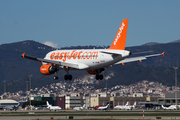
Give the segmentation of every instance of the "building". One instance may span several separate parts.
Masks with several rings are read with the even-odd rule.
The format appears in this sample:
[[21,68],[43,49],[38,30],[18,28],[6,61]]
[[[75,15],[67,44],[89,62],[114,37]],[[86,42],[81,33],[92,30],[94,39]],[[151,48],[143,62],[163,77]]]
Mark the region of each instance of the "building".
[[75,93],[67,95],[65,97],[65,106],[66,110],[68,108],[80,107],[83,106],[84,102],[83,97],[84,95],[80,93],[76,94],[78,93]]
[[[165,98],[159,98],[158,100],[158,104],[163,105],[176,105],[176,102],[175,93],[165,93]],[[180,93],[177,93],[177,105],[180,105]]]
[[90,107],[94,107],[100,105],[106,105],[108,101],[110,104],[110,108],[112,108],[117,105],[125,105],[128,101],[130,105],[133,105],[135,101],[136,103],[141,102],[157,102],[157,99],[160,97],[146,97],[146,94],[144,97],[143,94],[140,94],[136,95],[140,97],[134,97],[122,96],[118,96],[114,94],[112,94],[113,96],[106,95],[108,96],[103,95],[103,97],[102,98],[100,93],[99,95],[98,93],[98,95],[95,96],[95,95],[92,97],[90,97]]

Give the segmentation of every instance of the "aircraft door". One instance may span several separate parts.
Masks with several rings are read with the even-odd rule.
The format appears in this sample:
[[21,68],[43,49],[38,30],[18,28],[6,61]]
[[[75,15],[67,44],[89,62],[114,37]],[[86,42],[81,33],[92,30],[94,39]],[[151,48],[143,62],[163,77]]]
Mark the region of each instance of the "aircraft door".
[[104,55],[105,54],[100,54],[100,62],[105,62]]

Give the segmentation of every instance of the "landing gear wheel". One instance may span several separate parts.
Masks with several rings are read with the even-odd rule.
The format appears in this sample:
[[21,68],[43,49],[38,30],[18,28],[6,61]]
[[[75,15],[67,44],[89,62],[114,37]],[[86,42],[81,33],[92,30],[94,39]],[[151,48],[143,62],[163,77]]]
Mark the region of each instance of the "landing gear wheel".
[[65,75],[64,78],[66,80],[72,80],[72,75]]
[[57,80],[58,78],[58,76],[54,76],[54,80]]
[[69,80],[72,80],[72,75],[67,76],[69,77]]
[[96,80],[99,80],[99,75],[96,75]]
[[65,75],[64,78],[66,80],[68,80],[68,75]]
[[101,80],[103,80],[103,75],[101,73],[99,76],[100,81]]

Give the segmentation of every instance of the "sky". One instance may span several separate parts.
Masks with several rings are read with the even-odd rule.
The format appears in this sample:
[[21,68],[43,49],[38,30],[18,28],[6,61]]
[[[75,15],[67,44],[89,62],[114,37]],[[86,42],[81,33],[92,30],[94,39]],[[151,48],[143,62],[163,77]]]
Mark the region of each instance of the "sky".
[[151,42],[166,43],[174,41],[180,39],[180,0],[0,0],[0,44],[12,43],[27,40],[33,40],[42,43],[50,44],[55,47],[63,47],[93,45],[104,46],[111,45],[117,32],[120,25],[123,19],[129,19],[127,35],[126,42],[126,47],[134,46],[138,46],[147,43]]

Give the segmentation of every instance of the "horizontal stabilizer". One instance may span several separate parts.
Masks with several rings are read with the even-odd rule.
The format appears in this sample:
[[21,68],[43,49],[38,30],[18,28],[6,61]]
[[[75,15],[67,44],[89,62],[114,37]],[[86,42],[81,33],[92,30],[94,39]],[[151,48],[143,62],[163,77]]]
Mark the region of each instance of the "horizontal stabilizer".
[[122,64],[131,62],[135,62],[139,61],[140,62],[142,60],[144,60],[150,57],[153,57],[162,55],[164,58],[164,52],[160,54],[154,54],[145,56],[135,57],[127,58],[121,61],[116,63],[117,64]]

